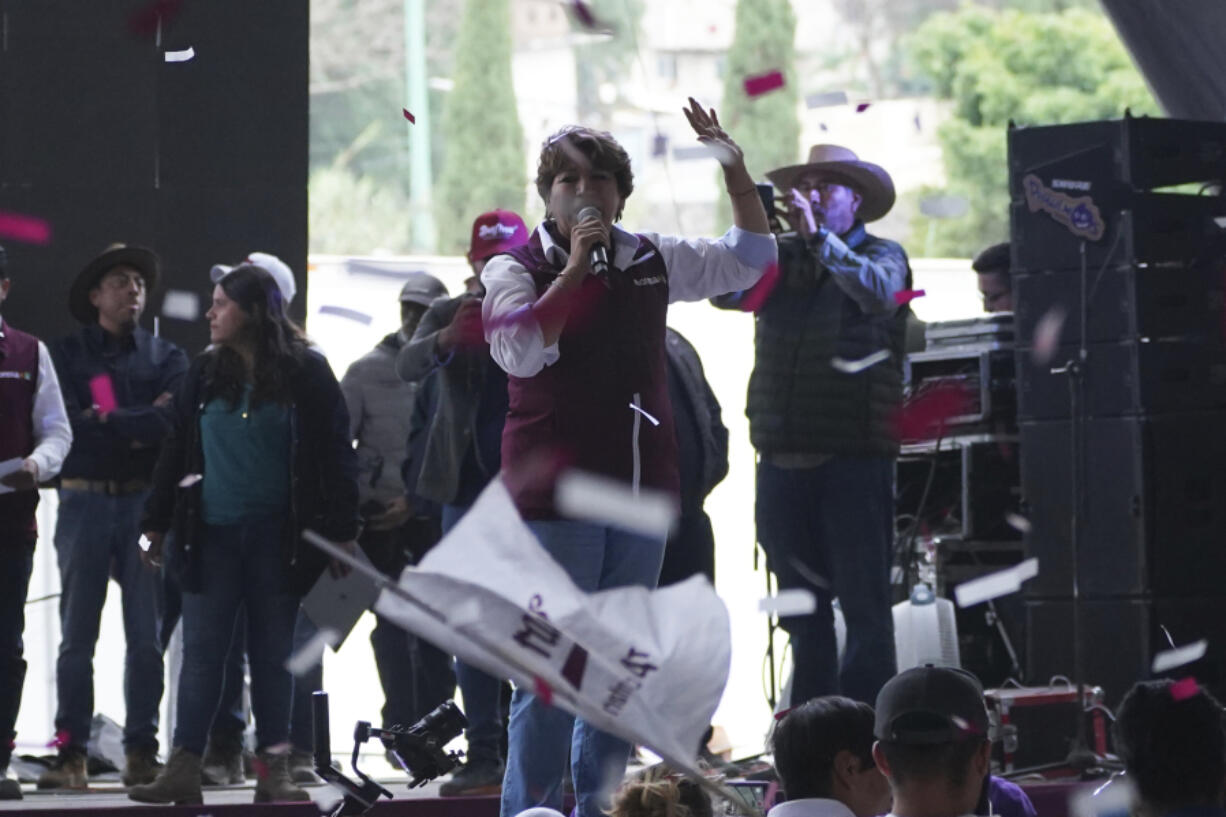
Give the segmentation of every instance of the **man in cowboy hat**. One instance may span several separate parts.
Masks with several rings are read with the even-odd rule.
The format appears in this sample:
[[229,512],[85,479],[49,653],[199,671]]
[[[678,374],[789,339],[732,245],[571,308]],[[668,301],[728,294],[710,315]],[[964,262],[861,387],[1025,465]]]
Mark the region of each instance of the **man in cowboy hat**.
[[[756,505],[757,535],[781,589],[803,588],[814,593],[818,605],[812,614],[783,617],[780,624],[790,635],[794,668],[791,701],[799,703],[821,695],[841,694],[870,704],[895,667],[889,575],[893,540],[893,462],[899,447],[892,425],[902,400],[902,363],[908,307],[897,304],[896,295],[911,286],[907,256],[897,243],[868,234],[864,225],[885,215],[896,200],[892,180],[880,166],[859,160],[851,150],[833,145],[816,145],[805,164],[781,168],[766,175],[783,193],[795,231],[779,237],[780,277],[757,313],[755,366],[750,380],[747,407],[752,442],[760,454]],[[837,658],[831,601],[838,596],[848,637],[841,666]],[[716,304],[734,307],[743,295]]]
[[142,568],[138,543],[140,519],[159,445],[172,428],[171,399],[189,363],[182,349],[138,327],[148,291],[156,285],[160,266],[156,255],[146,248],[116,243],[90,262],[76,278],[69,293],[69,311],[84,327],[51,346],[75,441],[61,470],[58,519],[54,538],[61,578],[60,612],[62,636],[57,663],[57,760],[39,777],[38,788],[86,788],[86,749],[93,712],[93,657],[110,576],[121,586],[127,652],[125,666],[126,721],[123,738],[127,761],[122,777],[126,785],[151,782],[156,775],[158,711],[163,690],[163,666],[155,605],[156,575]]

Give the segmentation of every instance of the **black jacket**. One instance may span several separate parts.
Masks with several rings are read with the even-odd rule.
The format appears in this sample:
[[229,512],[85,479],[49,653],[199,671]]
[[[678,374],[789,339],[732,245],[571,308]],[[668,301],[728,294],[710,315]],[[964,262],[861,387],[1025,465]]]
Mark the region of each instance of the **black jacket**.
[[[291,507],[285,523],[282,546],[294,593],[305,594],[327,565],[328,559],[321,551],[301,541],[302,530],[309,529],[336,543],[354,540],[359,532],[358,461],[349,436],[347,409],[336,379],[324,357],[309,349],[301,366],[291,379]],[[167,541],[167,569],[186,592],[199,592],[199,549],[204,525],[201,513],[202,480],[184,489],[178,485],[187,474],[204,474],[199,421],[205,402],[205,365],[211,352],[206,350],[193,361],[175,398],[174,431],[165,442],[154,470],[152,492],[146,504],[142,530],[174,533]]]
[[676,399],[671,395],[678,434],[686,424],[696,429],[702,441],[701,472],[689,473],[690,467],[683,456],[680,465],[683,498],[692,493],[701,510],[702,502],[727,474],[729,469],[728,450],[728,431],[722,421],[721,407],[706,378],[699,355],[691,343],[670,326],[666,328],[666,352],[670,370],[675,371],[685,393],[683,401]]

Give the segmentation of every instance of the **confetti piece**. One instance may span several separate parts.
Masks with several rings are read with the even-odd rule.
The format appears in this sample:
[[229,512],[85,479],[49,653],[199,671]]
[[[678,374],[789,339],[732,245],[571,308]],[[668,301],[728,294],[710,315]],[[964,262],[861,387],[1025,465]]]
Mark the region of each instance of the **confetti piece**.
[[668,136],[662,133],[656,133],[653,138],[653,144],[652,153],[653,157],[659,158],[667,155],[669,141]]
[[848,103],[848,99],[847,94],[843,91],[836,91],[832,92],[822,92],[806,95],[805,100],[806,107],[810,109],[840,105],[844,105]]
[[625,483],[606,477],[572,469],[560,474],[555,489],[555,502],[558,512],[565,516],[617,527],[665,540],[676,515],[676,509],[671,496],[665,492],[641,489],[636,493]]
[[660,421],[652,415],[634,403],[630,403],[628,407],[645,417],[653,426],[660,426]]
[[1028,533],[1031,529],[1031,523],[1027,518],[1016,513],[1007,513],[1004,518],[1007,524],[1022,533]]
[[157,33],[160,24],[164,22],[168,23],[177,15],[184,0],[156,0],[156,1],[133,12],[128,19],[128,27],[134,33],[140,35],[152,35]]
[[552,688],[548,683],[538,676],[534,676],[534,693],[542,702],[547,707],[552,706],[553,692]]
[[89,385],[93,406],[99,414],[107,414],[118,408],[112,381],[109,374],[104,373],[95,376],[89,380]]
[[896,425],[900,440],[922,440],[933,439],[944,434],[947,425],[952,418],[966,414],[973,404],[969,389],[964,385],[945,382],[920,390],[906,401],[899,413]]
[[582,0],[572,0],[571,5],[572,12],[581,25],[590,29],[598,29],[602,27],[588,5]]
[[1207,640],[1203,639],[1178,648],[1159,652],[1154,657],[1152,665],[1153,673],[1160,674],[1181,666],[1192,663],[1202,658],[1206,653],[1208,644]]
[[970,206],[968,197],[955,194],[938,194],[922,198],[919,203],[920,212],[929,218],[944,219],[960,218],[969,212]]
[[903,568],[899,566],[894,566],[891,570],[890,581],[891,585],[899,585],[903,582],[904,573]]
[[416,123],[415,116],[405,107],[402,111],[404,118],[412,124]]
[[780,618],[784,617],[806,615],[813,613],[816,609],[816,598],[811,591],[804,589],[791,589],[780,591],[774,596],[761,599],[758,606],[760,612],[774,615]]
[[756,97],[780,88],[784,87],[784,78],[782,73],[776,69],[767,73],[746,77],[742,83],[747,96]]
[[1039,320],[1035,327],[1032,345],[1032,358],[1035,363],[1041,365],[1049,363],[1055,355],[1059,344],[1061,331],[1067,315],[1065,308],[1057,304],[1047,311]]
[[856,105],[855,113],[862,113],[870,107],[872,103],[868,102],[862,102]]
[[785,717],[792,711],[793,707],[789,707],[776,712],[773,717],[777,721],[781,721]]
[[178,483],[179,488],[187,488],[203,480],[203,475],[196,473],[186,475]]
[[319,664],[327,647],[336,645],[340,640],[340,633],[328,627],[320,630],[305,644],[295,653],[288,658],[285,664],[285,669],[295,676],[300,676]]
[[829,581],[811,569],[795,557],[790,557],[789,562],[799,575],[807,581],[819,588],[825,590],[830,590],[831,586]]
[[745,293],[740,303],[740,309],[745,312],[756,313],[763,307],[778,284],[780,277],[780,270],[778,264],[772,263],[765,269],[761,278]]
[[52,740],[47,743],[47,748],[59,748],[71,744],[69,731],[61,729],[56,731]]
[[263,760],[261,756],[258,754],[252,758],[252,766],[258,780],[262,780],[267,779],[269,772],[268,764]]
[[1170,690],[1171,697],[1176,701],[1182,701],[1196,696],[1201,691],[1194,677],[1187,677],[1171,685]]
[[319,787],[312,787],[308,789],[311,799],[322,814],[331,814],[336,807],[344,798],[344,792],[330,784]]
[[959,584],[955,589],[955,595],[959,607],[968,607],[996,598],[1018,592],[1023,581],[1038,575],[1038,559],[1030,558],[1011,568],[993,573],[986,576]]
[[881,349],[861,359],[851,361],[838,357],[831,358],[831,366],[838,371],[848,374],[860,373],[878,363],[889,359],[891,355],[889,350]]
[[712,154],[706,146],[699,145],[697,146],[688,146],[674,147],[672,151],[673,160],[684,161],[709,158]]
[[31,244],[44,245],[50,243],[51,233],[51,227],[47,221],[33,217],[6,211],[0,211],[0,237]]
[[138,539],[138,545],[143,552],[148,552],[152,546],[152,542],[143,532]]
[[324,305],[319,308],[318,313],[332,315],[361,323],[368,326],[373,323],[373,317],[363,312],[345,307],[330,305]]
[[167,51],[164,55],[165,62],[170,63],[179,63],[189,61],[195,57],[194,47],[190,47],[184,50],[174,51]]
[[1068,799],[1068,817],[1127,817],[1132,813],[1135,802],[1135,789],[1127,777],[1115,775],[1105,784],[1096,788],[1083,788],[1074,792]]
[[161,315],[168,318],[186,321],[194,321],[200,317],[200,298],[197,293],[185,290],[171,289],[164,294]]
[[895,303],[901,306],[906,304],[917,298],[926,296],[926,291],[922,289],[916,290],[901,290],[893,295]]

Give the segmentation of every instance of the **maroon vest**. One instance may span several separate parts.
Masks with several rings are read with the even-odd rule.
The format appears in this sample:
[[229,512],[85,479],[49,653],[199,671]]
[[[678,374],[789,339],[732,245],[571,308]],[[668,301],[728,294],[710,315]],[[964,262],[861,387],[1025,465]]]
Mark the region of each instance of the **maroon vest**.
[[[35,394],[38,386],[39,351],[37,338],[13,328],[6,321],[2,326],[3,336],[0,340],[0,442],[0,461],[27,456],[34,450],[34,434],[32,413]],[[34,512],[38,502],[38,491],[25,491],[13,493],[0,494],[0,545],[19,534],[33,534],[35,530]]]
[[[507,482],[520,513],[526,519],[554,518],[553,488],[557,465],[576,468],[652,489],[678,494],[677,447],[667,382],[665,326],[668,303],[668,273],[657,249],[640,235],[640,246],[626,270],[611,270],[609,282],[589,275],[575,296],[576,300],[558,342],[559,360],[528,379],[508,375],[509,409],[502,440],[502,461],[507,473]],[[507,253],[531,274],[539,296],[560,272],[545,257],[537,230],[528,243]],[[632,403],[660,422],[657,426],[631,407]]]

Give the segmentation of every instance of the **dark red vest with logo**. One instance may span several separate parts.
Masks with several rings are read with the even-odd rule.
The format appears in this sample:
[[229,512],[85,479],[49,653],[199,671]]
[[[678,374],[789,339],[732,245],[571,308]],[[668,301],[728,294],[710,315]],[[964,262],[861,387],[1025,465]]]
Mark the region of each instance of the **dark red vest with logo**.
[[[528,379],[508,375],[509,410],[502,438],[502,461],[516,506],[525,519],[554,518],[553,481],[558,464],[610,477],[627,484],[677,494],[679,490],[676,438],[667,384],[665,326],[668,303],[668,272],[656,247],[640,236],[640,246],[625,270],[611,270],[608,282],[590,275],[581,286],[558,343],[559,360]],[[545,257],[537,231],[528,243],[507,253],[531,274],[539,296],[561,272]],[[633,403],[657,421],[657,425],[631,407]]]
[[[0,461],[26,457],[34,450],[33,406],[38,384],[39,352],[37,339],[11,327],[6,321],[0,328],[3,333],[0,343]],[[35,528],[35,512],[38,502],[38,491],[24,491],[0,494],[0,545],[9,544],[14,539],[33,535]]]

